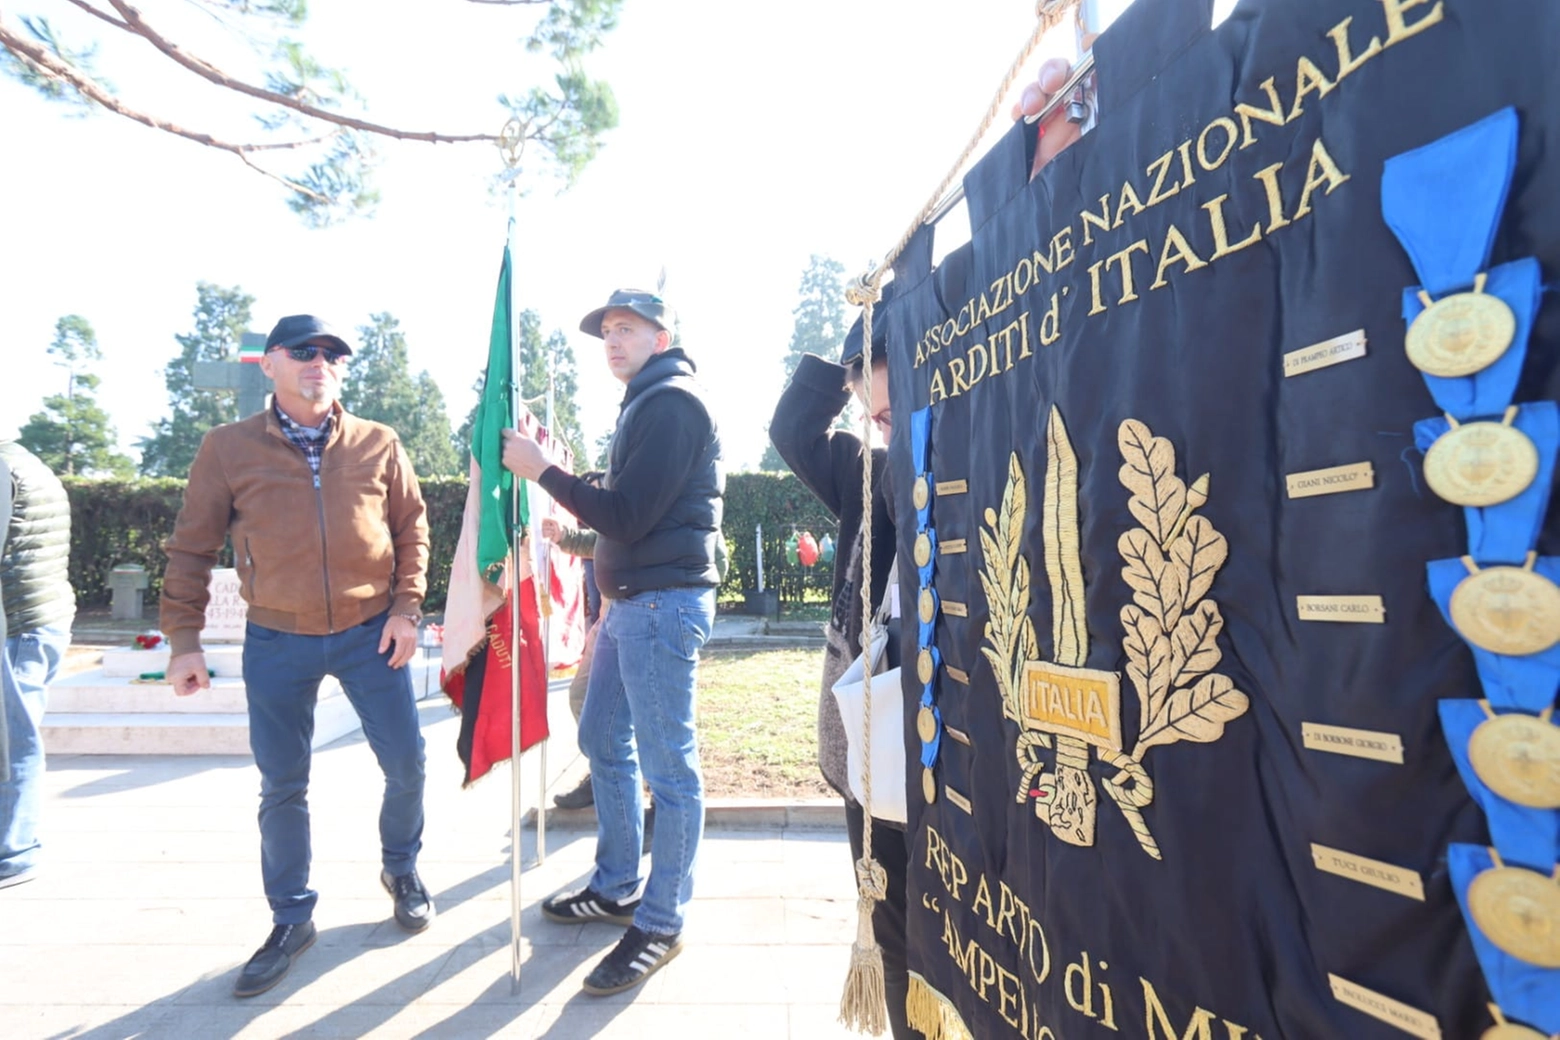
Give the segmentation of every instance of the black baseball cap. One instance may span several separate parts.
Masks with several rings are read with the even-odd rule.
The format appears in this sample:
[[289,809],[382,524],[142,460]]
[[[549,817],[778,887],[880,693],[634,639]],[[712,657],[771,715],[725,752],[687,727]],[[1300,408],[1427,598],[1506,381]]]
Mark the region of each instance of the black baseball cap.
[[[873,313],[874,317],[872,343],[874,359],[881,357],[886,360],[887,340],[886,306],[894,299],[895,283],[891,281],[880,286],[880,299],[874,304]],[[845,337],[839,364],[846,366],[859,363],[863,354],[863,318],[859,314]]]
[[670,331],[675,319],[675,311],[659,294],[640,289],[618,289],[613,291],[606,304],[588,313],[580,323],[580,331],[597,338],[602,338],[601,321],[607,312],[614,309],[626,309],[650,321],[663,330]]
[[352,348],[343,338],[336,334],[326,322],[313,315],[302,314],[283,317],[270,332],[265,343],[266,352],[276,348],[290,348],[318,339],[331,341],[343,354],[352,355]]

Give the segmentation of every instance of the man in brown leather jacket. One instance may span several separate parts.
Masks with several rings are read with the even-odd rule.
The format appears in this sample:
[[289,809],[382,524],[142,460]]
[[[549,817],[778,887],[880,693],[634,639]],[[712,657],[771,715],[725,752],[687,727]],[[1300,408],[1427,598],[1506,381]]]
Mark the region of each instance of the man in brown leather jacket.
[[167,678],[181,697],[210,686],[200,642],[211,569],[226,538],[231,537],[248,614],[243,660],[252,750],[261,775],[261,870],[275,928],[237,977],[235,995],[252,996],[273,987],[316,936],[312,915],[318,894],[309,887],[310,831],[307,798],[315,701],[324,676],[336,676],[358,715],[386,780],[381,812],[382,883],[392,896],[396,921],[411,932],[429,925],[435,908],[415,869],[423,826],[424,747],[407,663],[415,653],[429,549],[424,503],[408,458],[392,428],[347,414],[337,401],[349,345],[313,315],[285,316],[268,335],[262,368],[275,384],[275,394],[264,412],[208,431],[195,458],[168,554],[160,618],[172,652]]

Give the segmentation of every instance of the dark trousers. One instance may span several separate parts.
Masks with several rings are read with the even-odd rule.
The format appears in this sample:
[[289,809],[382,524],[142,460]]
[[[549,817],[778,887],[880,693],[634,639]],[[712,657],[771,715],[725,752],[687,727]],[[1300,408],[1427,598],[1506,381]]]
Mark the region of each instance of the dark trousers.
[[[873,857],[883,868],[887,877],[887,898],[875,905],[873,916],[874,935],[882,951],[889,1026],[894,1040],[918,1040],[919,1034],[908,1027],[906,1008],[908,992],[907,945],[907,899],[906,890],[908,855],[906,833],[901,829],[878,823],[873,828]],[[853,873],[855,864],[863,854],[865,815],[860,805],[848,799],[845,804]]]

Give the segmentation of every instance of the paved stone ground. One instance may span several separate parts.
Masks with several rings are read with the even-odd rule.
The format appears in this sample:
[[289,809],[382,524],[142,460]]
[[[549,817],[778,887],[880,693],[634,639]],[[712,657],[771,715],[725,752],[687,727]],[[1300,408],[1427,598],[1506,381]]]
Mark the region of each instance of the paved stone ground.
[[[854,1036],[835,1022],[855,921],[848,847],[840,817],[819,807],[731,806],[712,814],[681,956],[639,988],[612,998],[589,997],[578,984],[620,935],[611,925],[557,926],[540,918],[540,899],[589,875],[594,832],[549,828],[545,861],[538,862],[534,828],[522,833],[522,969],[518,993],[512,988],[508,849],[511,781],[506,766],[464,791],[454,745],[459,720],[435,699],[420,706],[429,750],[428,820],[420,868],[441,912],[429,931],[408,937],[389,918],[389,900],[380,887],[376,822],[380,784],[370,751],[358,734],[316,751],[312,789],[318,940],[276,990],[242,1002],[230,995],[234,973],[270,930],[260,885],[255,822],[259,775],[245,757],[54,757],[49,762],[45,827],[48,857],[37,881],[0,891],[0,1036],[9,1040],[75,1037],[508,1037],[558,1040],[602,1036],[824,1040]],[[566,789],[580,773],[561,684],[554,684],[551,790]],[[527,784],[539,784],[534,752],[521,774]]]

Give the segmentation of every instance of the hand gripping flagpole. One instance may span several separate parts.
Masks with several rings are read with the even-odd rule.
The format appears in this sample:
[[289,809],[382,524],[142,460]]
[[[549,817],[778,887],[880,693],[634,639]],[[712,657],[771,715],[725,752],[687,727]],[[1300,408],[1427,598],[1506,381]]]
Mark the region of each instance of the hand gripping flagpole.
[[[522,843],[521,698],[519,654],[511,654],[511,753],[510,764],[512,785],[510,868],[511,872],[511,915],[512,993],[519,993],[521,977],[521,849]],[[509,249],[512,256],[521,154],[524,146],[524,128],[518,120],[512,118],[504,125],[497,142],[506,168],[501,178],[508,181],[510,189],[510,210],[507,231]],[[522,631],[520,603],[520,554],[518,546],[521,533],[520,479],[516,477],[511,505],[511,526],[509,542],[509,591],[512,641],[516,648]],[[510,347],[511,353],[510,416],[517,421],[522,408],[518,324],[513,305],[512,272],[506,302],[510,326]]]

